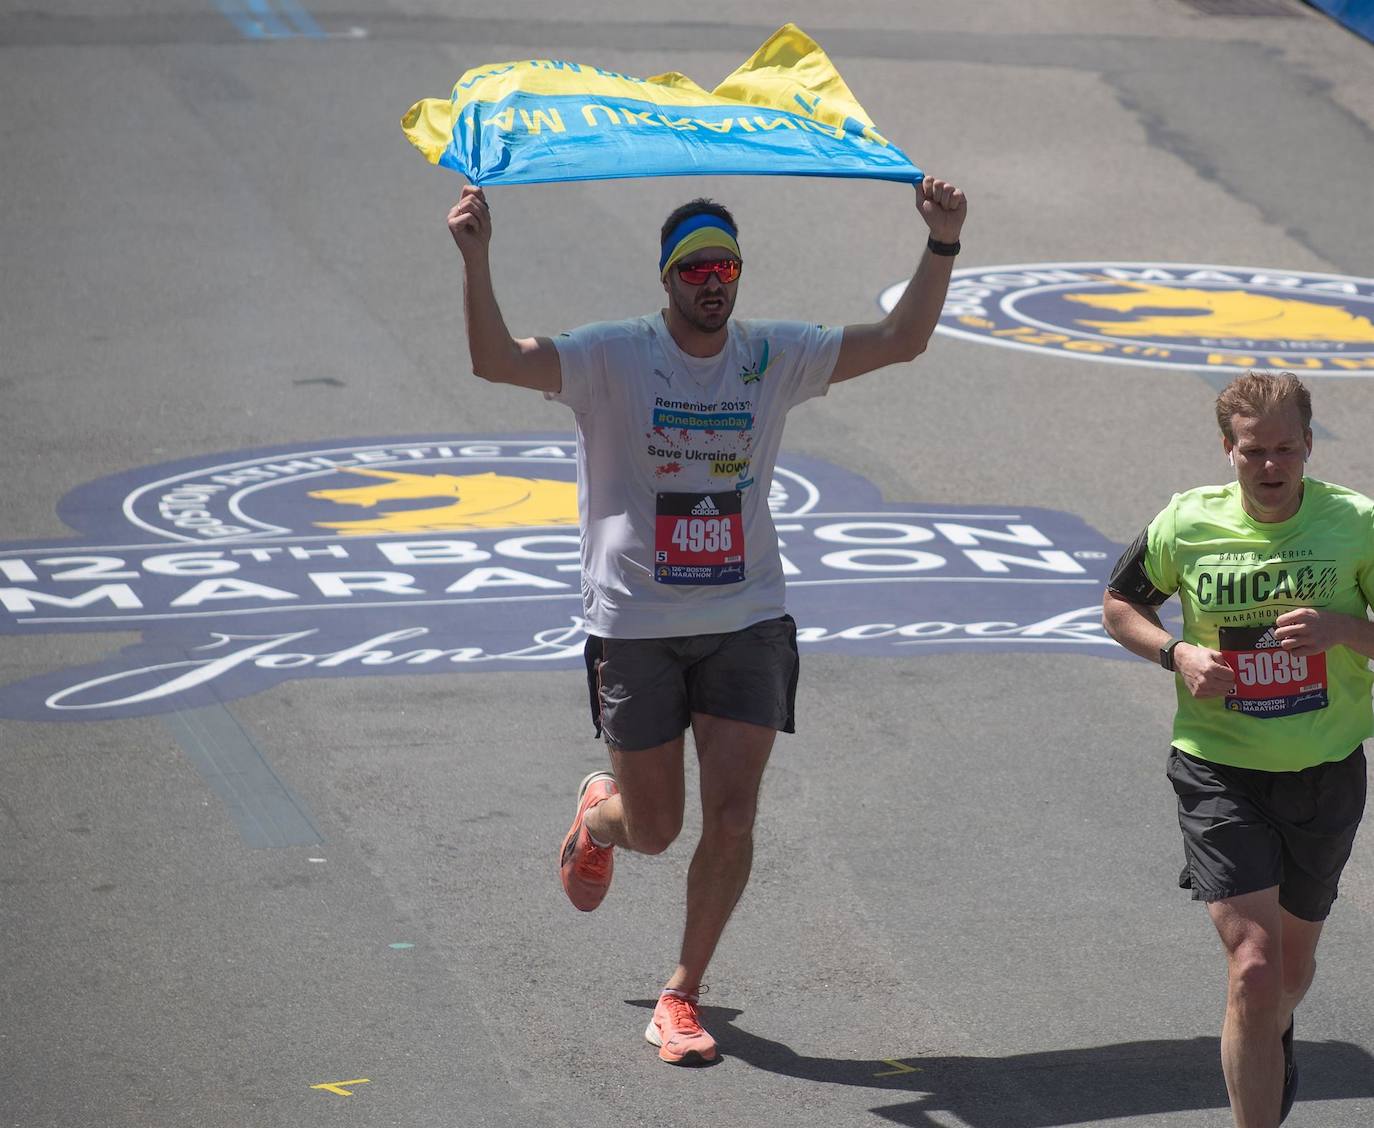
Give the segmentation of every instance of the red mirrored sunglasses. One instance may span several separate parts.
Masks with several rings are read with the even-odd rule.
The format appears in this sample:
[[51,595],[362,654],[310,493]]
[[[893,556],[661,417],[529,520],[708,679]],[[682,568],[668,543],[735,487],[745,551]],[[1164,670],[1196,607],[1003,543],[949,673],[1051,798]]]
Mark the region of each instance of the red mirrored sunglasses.
[[693,286],[705,284],[713,273],[722,285],[731,283],[738,279],[742,270],[741,260],[731,258],[717,261],[677,264],[676,268],[679,276],[683,282]]

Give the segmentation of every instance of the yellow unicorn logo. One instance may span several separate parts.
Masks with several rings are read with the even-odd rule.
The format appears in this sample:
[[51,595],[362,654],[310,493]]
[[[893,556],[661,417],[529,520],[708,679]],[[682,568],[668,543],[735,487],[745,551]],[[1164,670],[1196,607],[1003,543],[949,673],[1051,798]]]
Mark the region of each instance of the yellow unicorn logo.
[[518,527],[567,526],[578,524],[576,483],[544,479],[532,479],[488,473],[462,476],[443,474],[429,475],[350,467],[346,472],[381,480],[380,484],[311,491],[310,496],[343,505],[372,508],[384,502],[436,498],[445,502],[427,508],[390,510],[362,520],[314,523],[318,527],[336,530],[347,535],[372,535],[388,533],[418,534]]
[[1108,336],[1228,339],[1271,341],[1374,342],[1374,324],[1366,317],[1356,316],[1337,306],[1242,291],[1219,291],[1187,289],[1144,283],[1122,282],[1128,292],[1108,294],[1069,294],[1066,299],[1099,308],[1128,314],[1140,309],[1188,310],[1192,312],[1171,315],[1151,312],[1130,321],[1077,321]]

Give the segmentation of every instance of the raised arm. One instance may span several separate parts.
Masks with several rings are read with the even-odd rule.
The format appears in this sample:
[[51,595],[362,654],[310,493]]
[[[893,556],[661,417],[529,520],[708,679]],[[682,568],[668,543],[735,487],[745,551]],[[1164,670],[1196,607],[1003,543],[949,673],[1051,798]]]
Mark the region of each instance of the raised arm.
[[515,339],[509,333],[494,293],[489,258],[492,225],[490,209],[481,188],[470,185],[464,187],[459,200],[448,214],[447,224],[464,261],[464,311],[473,373],[484,380],[558,393],[562,385],[560,360],[554,342],[548,337]]
[[[937,254],[926,246],[916,271],[893,310],[879,322],[846,326],[831,383],[840,382],[894,363],[910,361],[923,352],[936,326],[943,307],[955,257]],[[963,191],[945,181],[927,177],[916,187],[917,209],[929,230],[929,238],[941,244],[957,244],[968,209]]]

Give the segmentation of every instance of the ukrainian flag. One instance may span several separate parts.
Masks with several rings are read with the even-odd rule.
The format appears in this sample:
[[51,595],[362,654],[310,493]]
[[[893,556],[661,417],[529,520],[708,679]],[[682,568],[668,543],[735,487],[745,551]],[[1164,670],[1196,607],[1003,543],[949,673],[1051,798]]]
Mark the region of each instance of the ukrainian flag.
[[460,78],[448,100],[425,99],[412,106],[401,121],[405,134],[430,162],[462,172],[473,184],[486,185],[605,179],[648,176],[756,174],[872,178],[917,183],[924,175],[901,150],[880,135],[823,50],[795,25],[786,24],[745,63],[710,93],[677,71],[643,79],[580,63],[542,59],[510,62],[471,69]]

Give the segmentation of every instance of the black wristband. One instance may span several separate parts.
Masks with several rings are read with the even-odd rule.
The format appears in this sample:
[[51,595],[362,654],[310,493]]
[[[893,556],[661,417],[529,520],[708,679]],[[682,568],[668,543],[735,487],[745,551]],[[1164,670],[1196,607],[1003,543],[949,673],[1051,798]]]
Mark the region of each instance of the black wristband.
[[1166,643],[1159,651],[1159,663],[1164,669],[1172,672],[1176,670],[1173,654],[1176,647],[1183,641],[1172,637]]
[[927,243],[928,248],[934,255],[949,257],[956,256],[960,250],[960,244],[958,240],[948,243],[935,240],[933,236],[929,236]]

